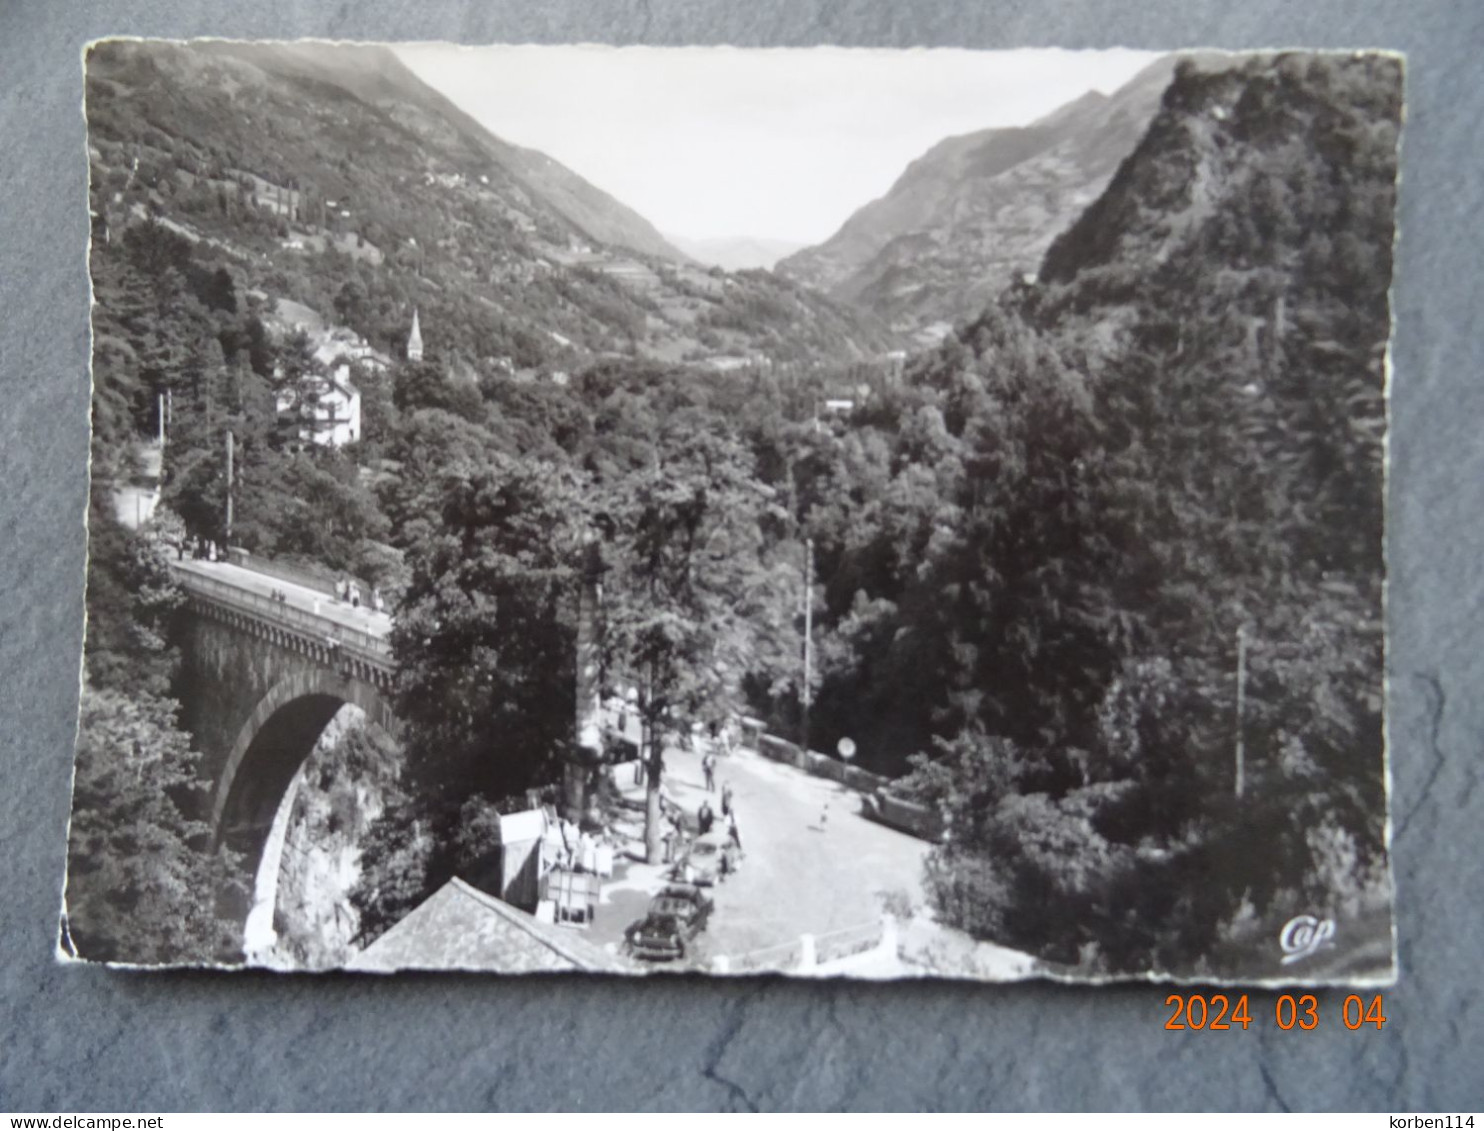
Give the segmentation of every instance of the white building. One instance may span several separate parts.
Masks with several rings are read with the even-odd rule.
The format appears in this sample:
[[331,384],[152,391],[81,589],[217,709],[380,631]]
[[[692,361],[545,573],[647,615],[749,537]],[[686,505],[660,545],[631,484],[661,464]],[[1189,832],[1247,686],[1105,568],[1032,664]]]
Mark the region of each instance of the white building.
[[314,337],[313,356],[316,362],[328,369],[347,362],[352,363],[357,362],[380,369],[387,368],[389,359],[375,351],[370,344],[353,331],[344,327],[338,327]]
[[361,408],[361,393],[349,379],[349,366],[341,363],[331,376],[306,375],[297,386],[283,389],[278,396],[277,407],[280,414],[295,414],[300,420],[300,435],[303,440],[335,447],[354,442],[362,437]]

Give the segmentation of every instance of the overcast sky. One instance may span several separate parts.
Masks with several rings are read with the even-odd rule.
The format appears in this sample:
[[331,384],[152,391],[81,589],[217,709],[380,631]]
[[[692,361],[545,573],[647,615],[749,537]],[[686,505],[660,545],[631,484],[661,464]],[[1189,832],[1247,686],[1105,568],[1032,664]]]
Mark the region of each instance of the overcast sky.
[[815,244],[831,236],[855,209],[885,193],[908,163],[943,138],[986,128],[1026,124],[1092,88],[1109,94],[1154,58],[1154,54],[1121,50],[1093,52],[1025,51],[786,49],[513,46],[468,48],[428,45],[397,48],[398,54],[417,74],[503,139],[545,152],[640,213],[664,233],[693,237],[752,236]]

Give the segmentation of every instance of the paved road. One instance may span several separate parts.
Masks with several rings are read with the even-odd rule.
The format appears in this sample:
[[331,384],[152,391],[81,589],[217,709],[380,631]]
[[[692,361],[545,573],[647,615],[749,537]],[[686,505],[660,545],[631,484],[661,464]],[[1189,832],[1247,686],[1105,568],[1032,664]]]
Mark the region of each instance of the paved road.
[[[859,812],[859,795],[836,783],[816,778],[745,749],[718,759],[717,786],[731,782],[745,856],[738,871],[715,889],[716,910],[707,933],[707,952],[732,955],[795,942],[801,933],[821,934],[874,922],[882,915],[881,892],[902,892],[914,905],[923,903],[923,863],[929,844],[863,818]],[[661,867],[631,863],[613,884],[605,886],[593,942],[618,942],[625,927],[642,914],[650,893],[663,883]],[[693,812],[705,797],[699,754],[671,750],[667,755],[666,794]],[[709,796],[719,814],[719,794]]]
[[[721,784],[731,783],[745,855],[738,871],[714,890],[716,908],[698,960],[717,954],[734,955],[794,943],[803,932],[818,935],[872,923],[882,917],[882,893],[900,893],[916,906],[924,903],[923,863],[929,844],[861,817],[858,793],[741,748],[718,759],[717,793],[708,796],[719,817]],[[218,580],[266,598],[276,589],[287,594],[287,603],[331,622],[382,637],[391,631],[391,616],[333,601],[321,592],[228,563],[188,560],[174,564],[188,572]],[[627,863],[604,889],[599,915],[588,937],[597,944],[620,943],[625,928],[643,914],[652,894],[665,884],[665,866]],[[666,756],[665,794],[694,813],[705,797],[699,753],[671,749]]]
[[265,598],[271,598],[275,590],[285,593],[290,606],[319,616],[328,622],[359,630],[384,639],[390,634],[392,617],[385,612],[377,613],[364,604],[358,609],[347,603],[334,601],[326,594],[314,589],[225,562],[213,562],[189,558],[171,563],[179,569],[216,580]]

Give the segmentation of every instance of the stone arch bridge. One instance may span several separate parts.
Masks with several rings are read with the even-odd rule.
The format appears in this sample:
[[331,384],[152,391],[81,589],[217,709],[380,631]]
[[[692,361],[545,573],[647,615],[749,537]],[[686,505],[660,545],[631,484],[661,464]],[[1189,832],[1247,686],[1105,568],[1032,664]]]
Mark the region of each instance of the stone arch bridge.
[[357,609],[307,588],[225,563],[175,562],[175,575],[188,599],[183,626],[182,716],[205,760],[204,771],[212,786],[207,818],[215,846],[235,849],[256,867],[284,794],[331,719],[346,704],[356,705],[370,720],[396,735],[400,729],[390,704],[394,670],[389,642],[390,618],[366,608]]
[[[238,565],[218,562],[180,561],[171,564],[188,601],[182,625],[182,718],[203,758],[211,795],[206,813],[214,846],[238,851],[255,876],[279,809],[293,779],[335,714],[347,703],[362,708],[368,719],[397,737],[403,731],[391,704],[395,672],[389,640],[392,624],[389,615],[335,601],[327,593]],[[563,785],[566,810],[580,812],[601,745],[597,660],[591,611],[600,596],[584,585],[578,609],[574,664],[576,716]],[[238,909],[245,922],[249,907]]]

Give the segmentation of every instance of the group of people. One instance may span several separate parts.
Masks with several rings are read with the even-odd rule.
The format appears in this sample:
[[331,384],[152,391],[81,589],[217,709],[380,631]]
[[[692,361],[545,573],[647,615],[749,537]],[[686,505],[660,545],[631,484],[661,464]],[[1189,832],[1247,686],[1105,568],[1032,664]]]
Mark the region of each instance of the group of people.
[[714,754],[718,750],[727,755],[732,753],[736,744],[736,735],[734,729],[734,723],[730,721],[724,722],[713,720],[708,726],[710,750],[708,754],[714,772],[715,759]]
[[572,871],[593,873],[603,877],[612,877],[615,854],[614,845],[608,837],[588,831],[567,820],[552,820],[543,839],[543,868],[555,866]]
[[213,562],[225,559],[225,553],[219,553],[216,543],[212,540],[190,537],[186,536],[174,542],[178,560],[184,560],[188,552],[193,560],[204,560]]
[[[720,791],[719,804],[720,812],[719,817],[709,800],[703,799],[695,815],[696,836],[705,836],[717,827],[718,819],[727,833],[729,841],[741,856],[743,849],[734,798],[733,788],[730,783],[722,782]],[[687,839],[688,823],[685,809],[661,795],[660,802],[662,815],[668,825],[663,836],[666,863],[680,859]],[[702,767],[707,793],[716,793],[716,760],[714,754],[708,753],[702,758]],[[723,856],[724,867],[729,866],[729,858]]]
[[[350,579],[335,582],[334,596],[337,601],[347,602],[354,608],[360,608],[362,604],[361,590],[358,583]],[[384,611],[384,603],[378,588],[372,585],[368,606],[377,613]]]
[[[353,581],[336,582],[334,589],[334,597],[336,601],[348,601],[354,608],[359,608],[361,604],[359,588]],[[383,601],[378,589],[373,586],[369,607],[378,613],[384,610]],[[288,600],[287,592],[280,588],[275,587],[270,590],[270,599],[281,604],[286,604]],[[315,611],[318,612],[318,601],[315,601]]]
[[[733,799],[733,791],[730,783],[723,782],[720,797],[721,819],[727,831],[730,840],[741,854],[742,846]],[[716,793],[716,758],[714,753],[708,752],[701,760],[706,793]],[[697,814],[700,835],[706,835],[716,823],[716,816],[708,800],[703,800]]]
[[[742,846],[735,808],[731,805],[731,788],[728,784],[723,790],[721,805],[722,810],[720,819],[726,830],[731,843],[741,852]],[[697,813],[699,834],[703,836],[709,833],[716,824],[717,818],[708,801],[703,801]]]

